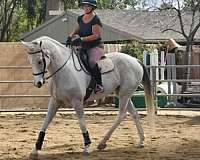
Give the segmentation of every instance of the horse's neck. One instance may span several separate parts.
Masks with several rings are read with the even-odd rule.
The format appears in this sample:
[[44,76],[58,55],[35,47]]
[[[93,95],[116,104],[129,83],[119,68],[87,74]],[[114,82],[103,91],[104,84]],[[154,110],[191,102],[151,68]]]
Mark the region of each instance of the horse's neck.
[[64,47],[59,45],[52,42],[50,44],[49,42],[46,46],[46,48],[48,48],[51,61],[51,63],[48,69],[50,73],[53,73],[54,72],[64,64],[70,56],[70,49],[68,48],[64,48]]

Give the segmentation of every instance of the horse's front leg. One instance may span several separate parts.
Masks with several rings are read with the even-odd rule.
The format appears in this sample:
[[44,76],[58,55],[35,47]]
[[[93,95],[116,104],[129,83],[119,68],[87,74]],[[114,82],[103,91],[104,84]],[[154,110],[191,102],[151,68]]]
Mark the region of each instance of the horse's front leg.
[[37,141],[34,148],[33,149],[29,157],[29,159],[33,160],[37,160],[38,158],[38,150],[41,150],[42,148],[43,143],[45,135],[46,130],[56,113],[60,105],[59,104],[54,98],[51,98],[49,102],[47,115],[46,116],[40,131]]
[[78,118],[80,128],[82,132],[84,140],[84,148],[83,152],[84,154],[88,154],[88,149],[91,143],[91,141],[89,136],[89,132],[87,131],[85,119],[84,111],[83,107],[84,109],[82,101],[78,100],[74,100],[73,99],[72,104],[75,110],[76,114]]

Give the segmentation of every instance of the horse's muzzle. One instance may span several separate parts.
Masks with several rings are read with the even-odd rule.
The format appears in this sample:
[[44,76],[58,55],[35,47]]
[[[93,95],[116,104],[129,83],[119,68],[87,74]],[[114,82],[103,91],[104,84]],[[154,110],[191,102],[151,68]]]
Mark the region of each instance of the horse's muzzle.
[[37,81],[39,82],[35,83],[35,85],[37,88],[41,88],[42,86],[45,82],[46,81]]
[[36,83],[36,87],[41,88],[43,84],[40,80],[39,82]]

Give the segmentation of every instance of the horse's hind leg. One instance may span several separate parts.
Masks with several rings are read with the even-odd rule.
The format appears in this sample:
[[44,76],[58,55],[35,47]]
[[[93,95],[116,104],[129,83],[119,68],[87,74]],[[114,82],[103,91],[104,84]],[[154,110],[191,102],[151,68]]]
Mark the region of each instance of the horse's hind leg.
[[110,138],[112,134],[118,126],[126,116],[127,108],[126,108],[128,100],[128,97],[124,97],[126,96],[122,97],[121,96],[119,103],[120,103],[119,106],[119,112],[116,118],[112,127],[107,132],[97,147],[97,149],[102,150],[106,148],[106,143],[108,139],[109,141],[109,137]]
[[31,153],[29,159],[33,160],[38,159],[38,150],[41,150],[45,134],[46,130],[56,113],[60,105],[59,105],[57,101],[52,98],[51,98],[49,102],[48,111],[42,126],[39,134],[38,139],[36,143],[34,148]]
[[137,111],[132,102],[130,98],[128,101],[128,103],[127,108],[129,113],[130,113],[136,125],[136,127],[138,131],[138,136],[139,134],[140,141],[138,145],[138,147],[144,147],[144,142],[145,138],[144,136],[144,132],[139,120],[139,116]]

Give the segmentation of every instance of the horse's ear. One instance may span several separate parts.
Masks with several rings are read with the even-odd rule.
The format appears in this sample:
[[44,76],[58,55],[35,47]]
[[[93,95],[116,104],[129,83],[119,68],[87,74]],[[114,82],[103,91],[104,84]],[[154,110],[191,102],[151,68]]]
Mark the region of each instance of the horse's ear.
[[31,47],[31,43],[30,42],[26,42],[22,41],[21,42],[23,45],[24,46],[27,48],[30,48]]

